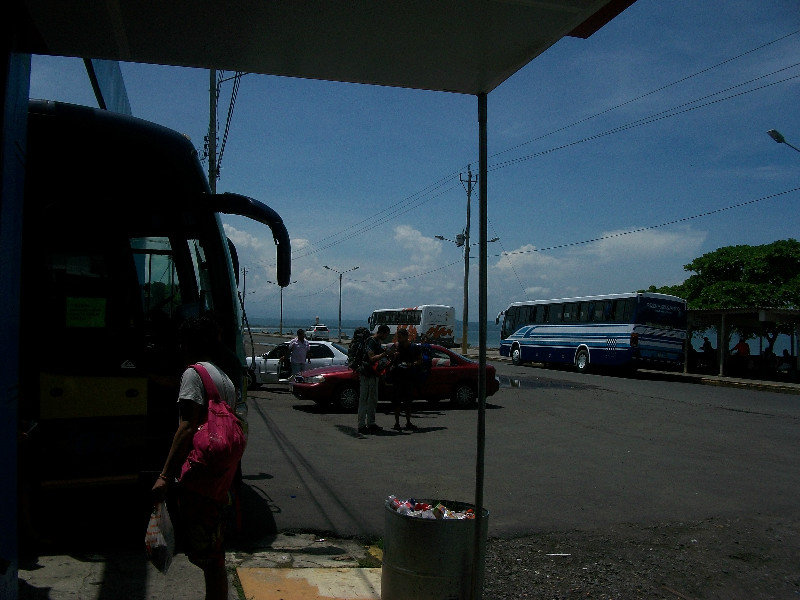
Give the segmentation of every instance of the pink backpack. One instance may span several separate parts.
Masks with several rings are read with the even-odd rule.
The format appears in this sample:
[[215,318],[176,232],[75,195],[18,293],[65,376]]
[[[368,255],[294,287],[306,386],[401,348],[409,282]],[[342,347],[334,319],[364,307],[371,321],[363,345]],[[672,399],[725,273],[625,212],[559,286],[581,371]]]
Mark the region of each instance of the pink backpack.
[[207,370],[200,364],[191,365],[200,376],[205,389],[207,400],[207,420],[198,427],[193,437],[192,448],[182,466],[179,481],[181,486],[196,493],[213,499],[221,503],[225,503],[239,462],[245,450],[246,440],[239,420],[229,405],[221,400],[218,390]]

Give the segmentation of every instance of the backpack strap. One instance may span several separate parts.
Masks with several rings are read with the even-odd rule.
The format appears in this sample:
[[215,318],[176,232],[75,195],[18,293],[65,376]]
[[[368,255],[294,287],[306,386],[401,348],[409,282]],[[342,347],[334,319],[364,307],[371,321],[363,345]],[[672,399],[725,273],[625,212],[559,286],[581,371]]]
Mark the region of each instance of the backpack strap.
[[189,366],[197,372],[201,379],[205,389],[209,401],[213,401],[220,402],[221,400],[218,389],[207,369],[201,363],[197,363]]

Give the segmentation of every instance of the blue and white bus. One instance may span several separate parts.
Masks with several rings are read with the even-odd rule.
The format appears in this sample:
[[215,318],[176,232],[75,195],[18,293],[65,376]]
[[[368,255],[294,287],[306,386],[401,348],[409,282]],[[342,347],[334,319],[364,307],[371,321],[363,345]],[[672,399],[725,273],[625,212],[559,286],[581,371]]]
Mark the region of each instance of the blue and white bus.
[[640,367],[645,366],[676,368],[683,362],[686,333],[686,301],[678,297],[653,293],[624,293],[608,295],[520,302],[513,303],[497,317],[497,322],[503,319],[499,352],[503,356],[510,356],[515,365],[529,362],[573,364],[578,371],[585,372],[592,366]]

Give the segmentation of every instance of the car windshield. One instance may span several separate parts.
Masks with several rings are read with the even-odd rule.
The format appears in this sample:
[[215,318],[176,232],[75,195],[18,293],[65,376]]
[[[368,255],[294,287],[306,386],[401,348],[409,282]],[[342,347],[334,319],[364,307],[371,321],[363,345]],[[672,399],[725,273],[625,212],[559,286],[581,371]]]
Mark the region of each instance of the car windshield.
[[336,343],[332,343],[332,346],[344,354],[348,354],[348,348],[340,344]]

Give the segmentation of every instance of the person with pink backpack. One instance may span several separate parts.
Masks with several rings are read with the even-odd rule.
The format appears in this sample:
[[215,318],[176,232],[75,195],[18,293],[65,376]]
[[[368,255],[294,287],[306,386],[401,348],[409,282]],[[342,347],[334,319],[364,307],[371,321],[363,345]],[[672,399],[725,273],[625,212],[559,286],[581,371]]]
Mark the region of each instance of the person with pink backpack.
[[186,320],[179,329],[179,342],[188,366],[182,375],[178,399],[179,423],[163,469],[153,487],[153,497],[157,503],[166,497],[168,487],[174,485],[177,502],[177,537],[184,542],[188,559],[203,570],[207,600],[228,600],[228,585],[223,544],[223,510],[229,501],[229,491],[246,445],[246,440],[241,424],[233,411],[236,401],[236,389],[230,378],[211,361],[219,355],[220,344],[217,325],[208,315]]

